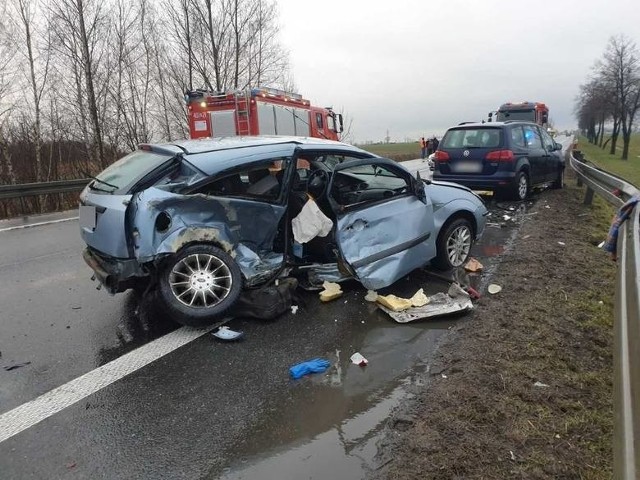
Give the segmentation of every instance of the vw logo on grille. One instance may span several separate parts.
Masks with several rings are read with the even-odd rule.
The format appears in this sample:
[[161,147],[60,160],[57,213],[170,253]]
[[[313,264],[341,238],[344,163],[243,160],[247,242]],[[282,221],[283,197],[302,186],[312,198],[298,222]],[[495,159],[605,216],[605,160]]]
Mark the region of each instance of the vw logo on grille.
[[468,150],[464,150],[463,152],[463,156],[466,157],[468,157],[470,153],[470,151]]

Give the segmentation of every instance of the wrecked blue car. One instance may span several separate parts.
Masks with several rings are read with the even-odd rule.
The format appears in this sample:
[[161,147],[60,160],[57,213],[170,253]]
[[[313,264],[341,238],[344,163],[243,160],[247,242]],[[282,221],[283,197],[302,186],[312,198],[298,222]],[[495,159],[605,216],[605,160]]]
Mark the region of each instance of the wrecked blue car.
[[80,233],[87,246],[82,256],[109,293],[156,288],[172,317],[186,325],[201,325],[213,322],[236,302],[242,290],[258,287],[280,276],[304,276],[308,284],[355,279],[368,289],[381,289],[429,262],[444,270],[465,264],[472,244],[483,232],[487,210],[479,197],[461,185],[425,181],[397,163],[343,143],[310,138],[286,137],[232,137],[206,140],[188,140],[159,145],[141,145],[137,150],[114,163],[92,180],[80,195]]

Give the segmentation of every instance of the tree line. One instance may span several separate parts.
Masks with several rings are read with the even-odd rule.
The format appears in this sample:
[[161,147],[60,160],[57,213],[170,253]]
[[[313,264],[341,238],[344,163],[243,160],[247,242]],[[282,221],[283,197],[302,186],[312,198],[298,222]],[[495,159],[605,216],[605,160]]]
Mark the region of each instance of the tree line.
[[[610,154],[616,154],[620,134],[622,139],[621,159],[628,160],[629,146],[637,114],[640,107],[640,53],[636,44],[625,35],[618,35],[610,38],[601,58],[596,61],[586,83],[581,86],[576,102],[576,110],[579,126],[590,142],[609,149]],[[611,130],[605,134],[605,125]]]
[[10,184],[74,178],[101,170],[127,151],[135,149],[139,144],[189,136],[184,91],[201,88],[217,91],[261,85],[291,88],[287,53],[279,43],[276,5],[274,0],[0,0],[0,184]]

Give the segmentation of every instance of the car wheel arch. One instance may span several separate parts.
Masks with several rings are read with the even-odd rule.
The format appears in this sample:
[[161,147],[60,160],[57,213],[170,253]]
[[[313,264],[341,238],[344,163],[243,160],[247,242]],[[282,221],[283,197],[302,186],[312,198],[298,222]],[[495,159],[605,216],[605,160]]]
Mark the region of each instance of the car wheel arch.
[[449,225],[456,220],[461,218],[467,220],[471,225],[474,238],[477,234],[477,223],[475,217],[471,211],[465,210],[459,210],[454,212],[444,221],[439,230],[438,235],[438,240]]
[[176,254],[189,246],[196,244],[208,244],[217,247],[230,254],[235,250],[235,244],[231,240],[230,236],[226,230],[224,224],[219,227],[215,226],[189,226],[173,232],[162,240],[156,250],[156,254],[168,253],[169,254]]
[[521,171],[525,171],[530,178],[530,172],[531,168],[529,160],[527,157],[522,157],[516,164],[516,168],[514,169],[514,173],[516,174]]

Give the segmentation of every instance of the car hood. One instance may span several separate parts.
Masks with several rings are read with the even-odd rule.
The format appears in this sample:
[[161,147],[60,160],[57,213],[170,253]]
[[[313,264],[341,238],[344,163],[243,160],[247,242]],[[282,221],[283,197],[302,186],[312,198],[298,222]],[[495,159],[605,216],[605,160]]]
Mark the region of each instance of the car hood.
[[474,211],[477,206],[484,205],[482,198],[466,187],[453,182],[433,181],[427,187],[427,191],[434,204],[434,211],[449,203],[456,200],[462,200],[466,202],[470,202],[469,210]]

